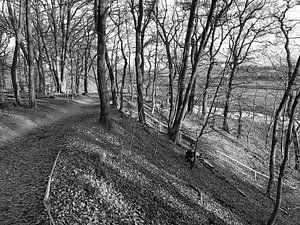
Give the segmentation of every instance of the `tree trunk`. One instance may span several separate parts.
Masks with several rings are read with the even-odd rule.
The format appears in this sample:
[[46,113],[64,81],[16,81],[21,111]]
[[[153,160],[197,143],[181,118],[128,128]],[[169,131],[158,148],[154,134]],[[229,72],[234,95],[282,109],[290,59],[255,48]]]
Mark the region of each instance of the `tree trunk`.
[[[70,4],[60,4],[59,7],[60,11],[61,27],[61,39],[60,54],[58,64],[59,62],[60,76],[60,92],[62,93],[66,93],[67,83],[66,84],[65,66],[67,58],[68,48],[69,34],[69,30],[71,17],[71,13]],[[65,17],[66,14],[66,19]]]
[[142,81],[142,77],[141,58],[141,44],[140,35],[141,37],[140,31],[136,31],[136,53],[135,60],[136,74],[136,78],[137,96],[138,110],[138,114],[139,122],[143,124],[147,123],[146,122],[145,120],[144,105],[143,95],[142,88],[143,84]]
[[122,110],[123,109],[124,95],[125,77],[126,79],[126,71],[128,63],[128,61],[125,55],[123,55],[124,59],[124,63],[123,72],[121,84],[120,93],[120,110]]
[[[1,61],[0,62],[1,71],[0,74],[0,106],[4,103],[5,99],[4,90],[4,77],[5,79],[4,74],[4,55],[3,58],[0,58]],[[2,34],[1,36],[0,34],[0,40],[1,38]]]
[[34,65],[33,47],[32,44],[32,30],[31,11],[31,0],[26,0],[26,10],[27,36],[28,56],[28,64],[29,84],[29,106],[30,108],[34,108],[38,107],[36,105],[35,86],[35,82]]
[[120,26],[118,26],[118,35],[120,42],[121,46],[121,50],[122,56],[124,60],[123,74],[122,76],[120,92],[120,109],[118,110],[122,110],[123,109],[124,93],[124,89],[125,83],[126,73],[128,62],[125,52],[124,47],[123,40],[120,33]]
[[207,71],[205,87],[203,92],[202,105],[202,115],[204,119],[207,115],[208,109],[207,103],[208,99],[208,90],[210,83],[209,84],[210,80],[211,73],[213,69],[213,65],[214,65],[212,61],[211,61],[209,65],[209,67]]
[[187,113],[188,111],[188,113],[193,111],[194,106],[195,102],[194,97],[195,99],[195,92],[196,82],[196,78],[193,83],[191,93],[189,97],[188,106]]
[[[118,82],[118,64],[119,62],[118,53],[116,53],[115,59],[115,63],[114,70],[115,68],[114,72],[115,76],[113,77],[115,77],[115,81],[116,95],[116,99],[118,100],[119,89]],[[116,51],[118,52],[118,47]]]
[[230,100],[232,91],[232,86],[236,69],[237,68],[237,64],[235,63],[231,71],[228,84],[227,91],[225,99],[225,103],[223,115],[223,122],[222,129],[227,132],[229,133],[228,117],[229,111]]
[[282,184],[284,176],[286,165],[288,161],[289,155],[289,148],[291,143],[293,126],[294,122],[294,114],[300,98],[300,92],[298,92],[298,93],[294,100],[291,108],[288,127],[286,137],[284,148],[284,156],[280,166],[278,179],[276,195],[276,200],[274,208],[268,221],[267,225],[273,225],[276,219],[281,203],[282,195],[281,197],[282,189]]
[[39,54],[37,64],[39,81],[39,92],[44,95],[45,93],[45,79],[42,62],[42,56],[40,52]]
[[88,53],[89,55],[88,51],[90,51],[90,49],[89,44],[85,51],[84,60],[84,94],[87,94],[88,92]]
[[170,45],[167,41],[167,43],[165,43],[166,50],[168,62],[168,67],[169,71],[168,78],[169,83],[168,88],[168,100],[170,105],[169,108],[169,112],[168,125],[169,129],[171,124],[172,124],[172,118],[174,110],[174,105],[173,88],[173,83],[175,78],[174,71],[172,56],[171,55]]
[[300,64],[300,54],[297,60],[297,62],[292,75],[289,81],[286,89],[279,105],[275,113],[272,131],[272,139],[270,155],[269,166],[269,179],[267,187],[266,194],[270,194],[272,186],[274,179],[274,173],[276,158],[276,144],[278,140],[277,139],[277,131],[278,121],[279,119],[283,109],[287,101],[290,94],[299,70]]
[[[157,89],[156,82],[158,69],[158,43],[159,39],[157,23],[156,26],[156,35],[155,52],[154,70],[152,85],[152,112],[153,114],[155,110],[156,100],[156,94],[157,96],[156,87]],[[156,5],[156,13],[158,10],[158,5]],[[149,79],[150,81],[150,77],[149,75]],[[150,59],[149,62],[150,64]],[[161,108],[160,110],[162,110]],[[150,58],[150,55],[149,56]]]
[[132,80],[131,65],[131,53],[130,42],[131,44],[130,39],[130,37],[128,25],[128,21],[126,20],[125,19],[126,31],[127,42],[128,50],[128,65],[129,79],[129,83],[130,87],[129,87],[128,91],[130,94],[130,98],[132,101],[133,97],[133,84]]
[[44,95],[45,93],[46,95],[45,88],[45,77],[43,67],[43,50],[41,42],[41,30],[40,11],[40,6],[38,5],[38,1],[36,1],[36,9],[37,19],[36,17],[37,23],[37,41],[38,49],[37,60],[37,64],[39,79],[39,92]]
[[[90,68],[89,61],[91,49],[91,45],[90,28],[88,28],[87,31],[87,36],[86,41],[87,47],[85,48],[84,61],[84,94],[87,94],[88,92],[88,75]],[[87,27],[89,27],[89,23],[87,20]]]
[[[12,63],[11,71],[11,75],[12,85],[13,87],[16,104],[20,105],[21,104],[21,100],[18,83],[17,71],[18,61],[20,50],[21,38],[23,26],[24,16],[24,1],[20,0],[19,18],[18,25],[16,28],[15,46]],[[15,24],[17,23],[14,18],[13,12],[11,6],[11,1],[7,1],[7,5],[8,9],[11,19],[12,23]]]
[[240,104],[239,105],[239,110],[238,125],[237,134],[237,138],[240,139],[242,135],[242,110]]
[[75,63],[76,61],[75,70],[75,92],[78,96],[79,93],[80,83],[80,78],[79,63],[79,55],[78,53]]
[[[148,59],[149,68],[148,69],[148,81],[146,87],[145,94],[146,98],[147,98],[149,94],[149,90],[151,86],[152,81],[151,78],[152,67],[151,58],[151,52],[149,52],[149,55],[147,59]],[[152,85],[152,89],[153,91],[153,87]]]
[[108,69],[109,75],[111,86],[112,102],[113,107],[116,108],[117,108],[117,92],[115,83],[115,79],[113,70],[112,66],[110,62],[109,56],[107,51],[105,52],[105,56],[106,64]]
[[194,22],[195,14],[198,2],[198,0],[193,0],[192,3],[190,13],[185,41],[184,48],[181,70],[179,76],[179,89],[178,98],[177,109],[173,123],[168,132],[169,133],[169,137],[175,142],[180,142],[180,130],[182,119],[183,118],[180,118],[181,111],[183,110],[184,106],[184,93],[186,88],[185,87],[185,79],[187,68],[188,59],[190,54],[191,40],[192,35],[194,28]]
[[297,131],[295,127],[295,122],[293,127],[292,134],[292,138],[294,147],[295,155],[295,167],[294,167],[299,173],[300,171],[300,149],[299,140],[297,135]]
[[70,83],[71,95],[73,99],[74,91],[74,81],[73,66],[73,59],[71,55],[70,60],[70,72],[69,70],[70,76]]
[[182,63],[182,67],[179,76],[179,90],[178,99],[175,117],[172,126],[169,130],[169,136],[172,140],[176,142],[180,142],[180,130],[183,119],[186,114],[188,100],[190,96],[193,84],[196,78],[197,67],[199,60],[201,54],[207,43],[207,35],[209,35],[208,31],[213,17],[213,13],[216,7],[217,0],[213,0],[211,3],[209,12],[207,20],[205,26],[201,35],[201,40],[195,58],[194,62],[192,66],[192,71],[187,88],[185,88],[185,79],[187,68],[187,63],[188,61],[191,42],[191,37],[193,32],[194,26],[194,19],[198,1],[194,0],[192,2],[190,15],[185,43],[184,48]]
[[139,12],[136,27],[136,51],[135,58],[136,78],[137,95],[138,113],[138,119],[140,123],[144,124],[146,123],[144,109],[143,90],[142,92],[143,82],[143,75],[142,66],[143,68],[142,62],[143,64],[142,57],[142,30],[141,32],[142,26],[144,9],[143,8],[143,0],[139,0],[138,7]]
[[103,125],[108,129],[111,129],[112,125],[110,114],[110,109],[106,79],[105,74],[105,63],[106,41],[106,0],[95,0],[96,20],[96,29],[98,37],[97,42],[97,76],[99,92],[100,104],[100,114],[99,123]]

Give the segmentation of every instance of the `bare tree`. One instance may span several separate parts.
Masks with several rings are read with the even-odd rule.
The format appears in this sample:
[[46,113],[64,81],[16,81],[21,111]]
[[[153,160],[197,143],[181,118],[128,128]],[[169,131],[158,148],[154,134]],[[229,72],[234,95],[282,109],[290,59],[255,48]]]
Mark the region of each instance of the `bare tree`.
[[36,31],[36,35],[35,43],[36,41],[36,46],[34,46],[35,52],[34,50],[34,55],[37,66],[39,86],[38,85],[38,90],[41,94],[45,94],[46,93],[45,86],[45,73],[43,65],[43,61],[44,61],[43,57],[43,52],[44,50],[42,46],[41,35],[42,30],[41,25],[42,27],[41,10],[41,1],[35,0],[32,4],[32,8],[35,12],[34,16],[36,17],[36,22],[33,22],[34,27]]
[[194,27],[194,21],[198,2],[197,0],[193,0],[191,6],[190,14],[184,46],[184,50],[182,60],[181,70],[179,74],[179,78],[178,83],[179,81],[178,99],[175,116],[174,120],[169,130],[169,134],[170,138],[176,142],[180,142],[180,131],[181,125],[187,109],[188,102],[194,81],[196,77],[197,66],[200,59],[202,53],[207,43],[207,39],[209,34],[209,30],[212,22],[213,16],[217,1],[216,0],[212,0],[211,5],[210,3],[209,11],[205,25],[201,35],[197,41],[198,45],[195,55],[194,63],[192,67],[192,72],[187,87],[185,86],[185,82],[188,64],[188,60],[190,52],[191,38],[193,33]]
[[[299,90],[297,94],[294,99],[293,97],[292,103],[292,107],[291,105],[289,120],[286,137],[284,147],[284,155],[280,166],[277,185],[276,196],[276,200],[275,205],[267,224],[270,225],[274,224],[276,218],[278,213],[279,207],[280,209],[282,194],[281,196],[282,190],[282,184],[284,176],[286,165],[288,161],[289,151],[290,145],[292,141],[292,132],[294,124],[296,107],[299,103],[300,97],[300,92]],[[299,72],[300,60],[300,56],[299,56],[295,69],[292,75],[292,77]],[[287,98],[287,97],[286,93],[283,98]]]
[[85,38],[85,43],[84,50],[85,48],[84,55],[84,94],[87,94],[88,92],[88,81],[90,66],[91,65],[90,58],[92,41],[94,37],[94,33],[92,31],[92,24],[90,18],[88,18],[86,22],[85,32],[84,36],[85,34],[84,40]]
[[19,91],[18,81],[17,74],[17,69],[18,61],[20,50],[21,42],[21,38],[23,26],[24,16],[24,1],[20,0],[19,15],[18,19],[15,18],[15,12],[12,7],[12,3],[11,0],[7,0],[7,6],[9,14],[9,18],[15,33],[15,46],[12,63],[11,70],[11,78],[14,91],[14,95],[16,103],[16,104],[20,105],[21,103],[21,99]]
[[168,127],[170,128],[173,115],[175,110],[174,109],[175,100],[174,93],[174,81],[177,75],[176,70],[176,48],[179,44],[179,37],[181,33],[180,29],[184,28],[183,27],[183,22],[178,18],[179,16],[176,4],[171,9],[166,0],[161,2],[159,11],[155,11],[154,18],[158,26],[158,33],[159,37],[163,44],[165,48],[165,52],[167,61],[168,75],[168,90],[167,97],[169,105]]
[[126,45],[124,41],[124,36],[125,34],[121,31],[123,30],[122,27],[126,22],[127,24],[126,12],[127,14],[127,9],[122,9],[118,3],[117,1],[117,7],[116,12],[117,16],[115,19],[110,13],[110,18],[116,27],[117,29],[117,36],[119,40],[122,57],[124,62],[123,71],[121,82],[120,95],[120,108],[118,109],[122,110],[123,108],[124,96],[125,80],[127,71],[128,61],[128,60],[125,47]]
[[108,70],[111,86],[112,102],[114,108],[117,108],[117,89],[115,81],[115,77],[112,64],[111,64],[107,50],[106,48],[105,57],[106,63]]
[[143,92],[142,88],[143,84],[143,43],[146,27],[148,26],[150,20],[150,16],[153,11],[154,5],[155,5],[155,1],[150,1],[150,6],[148,6],[145,16],[145,10],[144,6],[145,2],[143,0],[139,0],[137,6],[134,2],[134,0],[130,0],[130,10],[133,17],[135,32],[136,43],[135,56],[136,79],[137,97],[139,122],[143,124],[147,123],[146,122],[145,118],[144,105]]
[[73,43],[86,36],[84,33],[86,25],[85,20],[90,10],[89,5],[90,1],[66,0],[60,0],[58,1],[52,0],[50,1],[41,1],[43,6],[43,16],[47,18],[44,23],[43,32],[41,32],[41,37],[46,56],[46,61],[49,65],[54,81],[55,81],[56,91],[64,93],[66,92],[67,82],[66,66],[69,59],[68,54],[71,49],[69,47],[76,44]]
[[[286,62],[285,60],[287,70],[286,71],[286,76],[287,80],[286,84],[285,91],[278,107],[275,112],[273,121],[272,134],[272,138],[270,154],[269,167],[269,175],[270,175],[267,187],[266,193],[270,195],[274,178],[276,159],[276,147],[278,140],[278,124],[281,118],[280,118],[283,113],[287,112],[289,117],[290,117],[291,109],[293,98],[293,90],[299,67],[299,63],[300,55],[295,66],[292,63],[290,40],[289,34],[295,26],[287,23],[286,13],[294,6],[291,1],[287,0],[283,6],[276,11],[273,15],[278,23],[280,28],[280,31],[284,39],[284,47],[286,55]],[[293,138],[296,140],[295,132],[291,132]],[[293,119],[294,118],[290,118],[290,121]],[[280,10],[283,8],[282,12]],[[297,148],[294,149],[297,151]],[[297,145],[294,146],[297,147]]]
[[[229,2],[222,7],[222,6],[217,15],[218,18],[215,19],[213,24],[211,25],[213,26],[211,30],[211,37],[209,42],[208,53],[209,63],[206,74],[206,79],[204,88],[203,92],[202,103],[202,115],[204,118],[207,116],[208,108],[208,94],[209,88],[212,83],[211,78],[212,73],[217,60],[216,58],[220,51],[222,46],[223,46],[224,42],[228,37],[232,31],[235,27],[231,27],[231,29],[226,29],[224,24],[226,24],[227,20],[231,18],[224,18],[222,22],[219,18],[224,17],[224,14],[228,11],[231,6],[233,2],[234,1],[229,1]],[[229,65],[225,65],[226,68]]]
[[97,74],[98,86],[100,102],[100,115],[99,122],[109,129],[112,127],[112,124],[110,116],[110,110],[108,94],[106,78],[105,77],[105,63],[106,41],[106,28],[107,6],[107,2],[104,0],[95,0],[95,25],[98,37],[97,42]]
[[31,108],[35,108],[37,107],[36,103],[35,88],[35,83],[34,64],[34,59],[32,43],[33,42],[32,35],[32,28],[31,9],[31,0],[26,0],[26,24],[27,38],[28,54],[28,58],[29,86],[29,107]]
[[[233,83],[238,67],[249,57],[251,48],[257,39],[266,33],[267,28],[269,24],[263,26],[260,24],[263,18],[261,11],[265,5],[265,0],[257,1],[250,1],[246,0],[245,2],[241,2],[235,1],[235,6],[237,10],[237,21],[240,26],[233,25],[235,28],[231,34],[230,33],[229,49],[231,56],[231,70],[229,75],[227,89],[225,99],[225,104],[223,114],[223,124],[222,129],[229,133],[228,116],[230,105],[230,100],[232,93],[233,87]],[[232,18],[232,20],[228,20],[229,23],[234,22],[236,18]]]
[[6,32],[7,26],[5,23],[4,17],[3,19],[1,15],[0,17],[0,105],[4,103],[5,99],[4,88],[5,90],[5,71],[6,67],[7,49],[9,41],[9,37]]

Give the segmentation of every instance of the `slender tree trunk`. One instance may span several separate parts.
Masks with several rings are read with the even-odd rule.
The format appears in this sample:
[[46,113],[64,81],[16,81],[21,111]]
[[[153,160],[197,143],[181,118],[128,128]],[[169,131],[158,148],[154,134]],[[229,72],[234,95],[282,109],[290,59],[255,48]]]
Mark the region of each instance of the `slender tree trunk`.
[[235,63],[231,71],[228,84],[227,91],[225,99],[225,103],[223,115],[223,122],[222,129],[227,132],[229,133],[228,117],[229,111],[230,100],[232,92],[232,86],[236,69],[237,68],[237,64]]
[[[152,112],[153,114],[155,110],[156,100],[156,92],[157,84],[156,86],[157,72],[157,66],[155,65],[153,77],[152,84],[152,93],[151,97],[152,103]],[[155,64],[157,64],[157,61],[155,60],[156,61]]]
[[[5,100],[4,89],[4,77],[5,79],[4,74],[4,55],[3,58],[0,58],[0,65],[1,69],[0,76],[0,107],[1,105],[2,104],[3,104]],[[1,36],[0,34],[0,40],[1,38],[2,34]]]
[[209,65],[206,76],[205,89],[204,87],[202,102],[202,115],[204,119],[206,118],[208,110],[208,106],[207,100],[208,102],[208,89],[210,85],[210,80],[212,71],[214,67],[214,65],[215,57],[218,51],[219,51],[224,39],[222,38],[221,42],[217,48],[216,52],[215,49],[215,44],[216,22],[218,21],[215,21],[212,33],[211,34],[211,42],[209,48]]
[[[148,71],[148,81],[145,92],[145,97],[147,98],[149,94],[149,90],[151,86],[151,84],[153,80],[154,79],[151,79],[152,66],[151,59],[151,52],[149,52],[148,61],[149,66]],[[153,86],[152,87],[153,89]]]
[[196,77],[193,83],[191,93],[189,97],[188,106],[187,112],[188,110],[188,112],[192,112],[194,107],[195,102],[194,97],[195,99],[195,93],[196,81]]
[[208,90],[210,83],[210,79],[211,73],[213,69],[213,64],[214,66],[213,62],[210,62],[207,72],[205,86],[203,93],[202,104],[202,115],[204,119],[207,115],[208,109],[207,103],[208,99]]
[[144,104],[142,88],[143,84],[142,81],[142,77],[141,58],[141,41],[140,39],[141,35],[140,31],[137,30],[136,33],[136,54],[135,58],[136,74],[136,78],[137,96],[138,110],[138,114],[139,122],[143,124],[145,124],[146,123],[144,109]]
[[208,114],[205,118],[204,121],[204,123],[197,137],[193,152],[193,155],[191,165],[191,169],[193,168],[196,162],[196,156],[198,143],[204,132],[208,124],[210,115],[211,115],[215,101],[216,101],[218,94],[219,91],[221,87],[221,85],[223,81],[226,68],[224,68],[224,72],[222,77],[221,77],[215,92],[212,100],[211,105],[209,109]]
[[239,112],[238,110],[239,114],[238,121],[237,138],[240,139],[242,135],[242,109],[240,105],[240,102],[239,104]]
[[59,7],[60,11],[61,25],[61,33],[60,54],[58,64],[59,62],[60,76],[60,92],[62,93],[66,93],[66,87],[67,87],[65,70],[65,66],[67,59],[69,35],[69,31],[71,16],[71,10],[69,4],[64,4],[60,3]]
[[177,108],[174,121],[168,132],[171,139],[176,142],[180,142],[180,132],[181,122],[182,118],[180,118],[181,111],[183,110],[184,106],[184,93],[186,88],[185,85],[185,79],[187,68],[188,59],[190,54],[191,40],[192,35],[194,28],[194,22],[195,14],[198,2],[198,0],[193,0],[192,2],[189,19],[187,31],[185,41],[183,54],[181,72],[180,70],[179,78],[178,83],[179,81],[179,88],[178,99]]
[[78,96],[79,93],[80,83],[80,76],[79,61],[79,55],[78,53],[76,59],[75,63],[76,61],[75,70],[75,92]]
[[128,27],[128,23],[126,19],[125,21],[126,29],[127,42],[128,48],[128,64],[129,80],[130,86],[128,91],[130,92],[130,98],[132,101],[133,97],[133,85],[131,69],[131,55],[130,40],[130,36]]
[[15,46],[11,70],[11,75],[12,85],[13,87],[16,104],[20,105],[21,104],[21,100],[18,83],[17,71],[18,61],[20,50],[21,38],[23,26],[24,16],[24,1],[20,0],[19,19],[18,23],[15,21],[11,5],[11,0],[9,0],[8,2],[7,0],[7,5],[10,17],[13,24],[18,24],[16,28]]
[[120,110],[124,109],[123,108],[124,96],[124,89],[125,83],[126,73],[128,62],[126,55],[123,55],[124,61],[123,73],[122,78],[120,92]]
[[58,93],[59,91],[59,79],[58,74],[56,70],[56,61],[51,59],[51,57],[48,50],[47,44],[46,44],[44,35],[42,31],[40,33],[40,38],[43,45],[42,47],[45,51],[44,52],[46,56],[46,61],[48,65],[52,75],[53,80],[55,84],[55,88]]
[[188,28],[185,42],[182,62],[182,66],[181,71],[179,75],[179,92],[175,118],[173,122],[172,126],[169,130],[168,134],[171,139],[176,142],[180,142],[180,130],[183,119],[186,114],[187,108],[188,100],[190,96],[193,84],[196,78],[197,66],[200,56],[207,43],[207,37],[210,33],[208,31],[212,21],[213,15],[216,5],[217,0],[212,0],[211,3],[209,12],[207,20],[205,26],[201,35],[201,40],[195,58],[192,68],[192,71],[187,88],[185,88],[185,78],[187,69],[187,65],[189,54],[191,42],[191,36],[193,32],[194,25],[195,9],[196,11],[198,0],[193,0],[192,3],[190,16],[188,24]]
[[[0,108],[2,104],[3,106],[3,104],[5,100],[5,96],[4,92],[5,86],[5,62],[6,56],[5,49],[2,53],[2,55],[0,57]],[[0,31],[0,41],[1,41],[4,34],[4,32]]]
[[112,99],[112,103],[114,108],[117,108],[117,92],[115,83],[115,79],[113,70],[112,66],[110,62],[109,56],[107,51],[105,52],[105,56],[106,64],[108,69],[109,75],[111,86]]
[[297,135],[297,131],[295,127],[295,122],[293,127],[292,134],[292,138],[294,147],[295,155],[295,171],[296,169],[299,173],[300,171],[300,149],[299,140]]
[[170,125],[172,124],[172,118],[174,110],[174,105],[173,88],[173,83],[175,78],[174,73],[173,61],[172,58],[170,49],[170,45],[167,41],[167,43],[165,43],[166,50],[168,62],[168,66],[169,72],[168,79],[169,83],[168,88],[168,98],[170,106],[169,107],[169,112],[168,125],[168,129],[170,129]]
[[35,82],[34,65],[34,60],[32,42],[32,29],[31,10],[31,0],[26,0],[26,10],[27,36],[28,56],[28,60],[29,88],[29,106],[30,108],[34,108],[38,107],[36,105],[35,86]]
[[141,32],[140,40],[141,44],[140,56],[141,56],[140,66],[141,70],[141,75],[142,85],[144,85],[145,79],[145,74],[144,67],[145,63],[144,50],[144,45],[145,33],[143,32]]
[[272,139],[270,155],[269,166],[269,179],[266,192],[269,195],[271,191],[273,182],[274,180],[274,174],[276,159],[276,151],[277,137],[278,121],[285,105],[291,92],[296,78],[299,71],[300,63],[300,55],[297,60],[297,62],[291,77],[289,81],[286,89],[279,105],[275,113],[272,131]]
[[100,104],[100,114],[99,123],[105,126],[107,129],[111,129],[112,125],[110,114],[110,109],[106,79],[105,74],[105,63],[106,41],[106,6],[107,2],[104,0],[95,0],[96,20],[96,28],[98,37],[97,42],[97,76],[99,92]]
[[42,56],[40,52],[39,54],[37,64],[38,71],[39,81],[39,91],[41,94],[45,94],[45,79],[42,62]]
[[[155,56],[154,67],[154,71],[152,85],[152,112],[154,113],[156,102],[156,83],[158,67],[158,39],[159,37],[158,32],[158,28],[156,23],[156,35],[155,52]],[[159,6],[156,6],[156,11],[158,11],[157,7]],[[150,80],[150,75],[149,78]]]
[[142,92],[143,82],[143,75],[142,66],[143,68],[142,62],[143,64],[142,57],[142,33],[141,29],[143,20],[143,10],[144,12],[143,5],[143,0],[139,0],[138,8],[139,10],[138,18],[136,26],[136,51],[135,58],[136,78],[137,97],[138,111],[138,118],[140,123],[144,124],[146,123],[144,109],[143,90]]
[[89,52],[87,51],[90,51],[90,45],[89,42],[87,46],[89,46],[85,49],[84,60],[84,94],[87,94],[88,92],[88,69],[89,71],[88,66],[88,58],[89,58],[88,56]]
[[[119,59],[118,57],[118,53],[117,54],[116,52],[114,67],[115,70],[114,71],[115,77],[114,75],[116,94],[116,100],[118,100],[119,89],[118,82],[118,63]],[[118,47],[117,47],[116,51],[118,52]]]
[[69,71],[70,75],[70,79],[71,79],[70,83],[71,95],[73,99],[74,91],[74,81],[73,66],[73,59],[71,55],[70,60],[70,73]]
[[[59,45],[60,35],[58,31],[58,27],[57,26],[56,21],[52,21],[53,29],[54,47],[55,55],[54,53],[53,59],[51,56],[49,59],[50,64],[53,60],[52,66],[53,64],[53,72],[55,80],[56,92],[61,92],[61,77],[60,62]],[[58,18],[57,11],[58,6],[56,5],[54,0],[51,0],[52,8],[52,14],[53,18]]]
[[43,69],[43,50],[41,42],[41,29],[40,12],[40,8],[39,3],[40,2],[36,1],[36,5],[37,21],[37,46],[38,44],[37,64],[39,79],[39,92],[44,95],[45,93],[46,95],[45,88],[45,77]]
[[282,198],[282,194],[281,196],[282,190],[282,184],[284,176],[286,165],[288,161],[289,155],[289,149],[291,142],[292,136],[292,132],[294,121],[294,114],[300,98],[300,92],[298,92],[298,93],[294,100],[291,108],[289,122],[286,137],[284,148],[284,154],[283,159],[280,166],[278,179],[276,195],[276,200],[274,208],[268,221],[267,225],[273,225],[276,219],[281,204]]
[[121,82],[120,95],[120,109],[118,110],[122,110],[123,109],[124,95],[124,91],[125,83],[126,73],[128,62],[125,52],[124,47],[123,40],[120,34],[120,26],[118,26],[118,36],[120,41],[121,47],[121,51],[124,62],[123,73]]

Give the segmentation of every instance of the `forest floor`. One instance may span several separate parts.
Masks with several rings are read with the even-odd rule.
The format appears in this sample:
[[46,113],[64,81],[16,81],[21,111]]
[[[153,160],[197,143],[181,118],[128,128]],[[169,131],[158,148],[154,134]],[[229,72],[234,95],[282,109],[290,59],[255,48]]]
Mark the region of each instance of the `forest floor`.
[[[112,111],[113,129],[108,132],[98,124],[98,109],[95,98],[81,97],[69,103],[64,100],[56,99],[40,100],[40,110],[19,109],[2,110],[0,120],[1,134],[0,159],[0,224],[50,224],[43,206],[43,199],[49,175],[57,153],[62,150],[55,169],[50,193],[51,213],[56,224],[265,224],[273,206],[273,202],[255,187],[217,164],[210,165],[199,159],[192,171],[184,158],[185,150],[176,146],[163,135],[158,135],[154,130],[139,124],[135,120],[117,111]],[[278,219],[277,224],[297,224],[297,217],[283,214]],[[19,118],[31,125],[31,131],[25,128],[11,118]],[[203,148],[213,150],[214,146],[209,143],[202,143]],[[16,137],[9,137],[8,132]]]
[[0,214],[0,224],[48,224],[47,218],[42,201],[46,190],[47,180],[49,175],[58,150],[62,147],[65,139],[68,135],[70,131],[70,126],[88,113],[95,113],[98,109],[98,98],[84,97],[77,97],[75,101],[69,102],[62,97],[48,98],[43,98],[38,100],[38,109],[30,109],[26,107],[15,107],[8,101],[6,108],[0,111]]

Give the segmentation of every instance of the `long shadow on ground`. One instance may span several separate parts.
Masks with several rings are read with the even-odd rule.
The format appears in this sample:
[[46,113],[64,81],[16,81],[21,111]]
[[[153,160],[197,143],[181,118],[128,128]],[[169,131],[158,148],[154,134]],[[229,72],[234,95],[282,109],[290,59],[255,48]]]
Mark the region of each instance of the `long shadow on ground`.
[[75,130],[69,138],[66,148],[62,153],[56,172],[52,196],[53,202],[53,214],[58,223],[103,224],[187,224],[264,224],[267,220],[272,203],[260,193],[254,193],[258,198],[253,199],[242,193],[216,170],[212,170],[200,163],[191,171],[184,159],[184,152],[166,139],[159,137],[152,131],[138,124],[132,119],[123,117],[115,111],[114,120],[114,129],[108,132],[102,129],[97,123],[97,117],[87,118],[77,125]]

